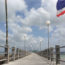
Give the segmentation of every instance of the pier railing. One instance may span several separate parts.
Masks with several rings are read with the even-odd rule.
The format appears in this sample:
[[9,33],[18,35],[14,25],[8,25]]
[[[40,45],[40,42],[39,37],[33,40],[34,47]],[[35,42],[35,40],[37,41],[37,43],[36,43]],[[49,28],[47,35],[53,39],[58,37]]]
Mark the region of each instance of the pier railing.
[[[56,64],[60,64],[60,62],[65,62],[65,60],[62,60],[61,57],[61,49],[64,48],[65,48],[65,46],[56,45],[56,59],[55,57],[56,61]],[[63,49],[63,51],[64,51],[64,50]]]
[[3,48],[4,50],[4,52],[2,53],[0,53],[0,64],[4,63],[8,63],[10,61],[14,61],[18,59],[26,56],[30,54],[29,52],[25,51],[15,47],[11,47],[11,48],[8,46],[1,46],[0,44],[0,48]]
[[[38,52],[39,55],[45,57],[45,58],[50,58],[51,62],[55,61],[56,65],[59,65],[61,62],[65,62],[65,60],[63,60],[61,59],[61,50],[62,48],[65,48],[65,46],[56,45],[55,48],[51,47],[51,48],[47,49],[44,50],[44,51],[40,51],[40,52]],[[48,50],[49,50],[49,53],[48,53]],[[48,55],[49,54],[49,55]]]

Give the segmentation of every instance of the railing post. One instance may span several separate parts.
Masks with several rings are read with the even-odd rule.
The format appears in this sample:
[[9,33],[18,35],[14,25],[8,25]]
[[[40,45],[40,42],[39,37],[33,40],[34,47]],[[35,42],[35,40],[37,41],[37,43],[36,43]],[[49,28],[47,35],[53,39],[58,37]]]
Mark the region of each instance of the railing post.
[[18,47],[16,51],[17,57],[18,60],[19,58],[19,49]]
[[60,58],[60,46],[58,45],[56,45],[56,65],[60,65],[60,60],[59,62]]
[[19,58],[21,58],[21,49],[19,49]]
[[43,50],[42,55],[44,58],[44,54],[45,54]]
[[50,48],[51,60],[52,62],[53,60],[53,48]]
[[21,48],[19,51],[20,59],[22,55],[21,54]]
[[46,58],[48,58],[48,50],[47,48],[45,52]]
[[19,59],[20,57],[20,48],[19,50]]
[[15,47],[12,47],[12,59],[14,62],[15,58]]
[[48,48],[48,60],[50,60],[50,48]]
[[20,53],[21,53],[21,59],[22,57],[22,49]]
[[7,59],[6,63],[10,62],[9,61],[9,46],[7,45],[5,45],[5,58]]

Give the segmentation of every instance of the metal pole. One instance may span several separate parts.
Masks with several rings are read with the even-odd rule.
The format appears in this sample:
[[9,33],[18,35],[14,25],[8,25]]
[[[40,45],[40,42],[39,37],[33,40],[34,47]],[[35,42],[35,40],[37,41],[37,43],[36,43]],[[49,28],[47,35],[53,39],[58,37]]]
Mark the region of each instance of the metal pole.
[[50,55],[49,44],[49,24],[48,26],[48,60],[50,60]]
[[24,44],[25,56],[26,54],[26,50],[25,39],[25,35],[24,38]]
[[41,40],[40,42],[40,52],[41,50]]
[[[8,54],[5,54],[5,56],[8,60],[9,58],[9,51],[8,40],[8,19],[7,8],[7,0],[5,0],[5,8],[6,20],[6,45],[7,49],[6,47],[5,52]],[[9,61],[10,60],[6,61],[9,62]]]
[[53,48],[51,46],[50,50],[51,54],[50,52],[51,56],[51,61],[55,60],[53,58]]
[[7,0],[5,0],[5,6],[6,18],[6,45],[8,45],[8,19],[7,8]]
[[30,51],[33,51],[33,47],[31,42],[31,46],[32,50]]
[[24,41],[24,51],[25,49],[25,39]]
[[42,56],[41,47],[41,39],[40,42],[40,56]]

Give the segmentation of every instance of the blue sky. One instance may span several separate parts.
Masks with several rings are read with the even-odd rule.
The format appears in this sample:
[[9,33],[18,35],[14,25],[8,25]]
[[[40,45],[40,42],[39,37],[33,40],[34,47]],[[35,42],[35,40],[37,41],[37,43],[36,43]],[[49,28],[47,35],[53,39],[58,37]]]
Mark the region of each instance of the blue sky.
[[[21,47],[23,49],[25,38],[24,40],[24,36],[26,36],[26,43],[28,50],[31,49],[31,43],[33,43],[33,49],[38,50],[39,48],[39,44],[41,39],[42,41],[42,50],[46,48],[47,48],[48,33],[48,29],[46,23],[48,21],[50,21],[51,22],[50,27],[50,33],[49,31],[50,37],[50,46],[54,46],[53,47],[57,44],[61,45],[65,45],[64,43],[65,39],[64,41],[65,33],[65,24],[64,26],[65,22],[65,15],[64,15],[61,17],[57,18],[56,16],[57,12],[56,7],[57,0],[52,0],[54,1],[50,0],[16,0],[16,4],[15,1],[15,0],[14,1],[10,0],[8,0],[8,18],[9,34],[9,45],[13,46],[16,45],[17,47]],[[0,10],[1,8],[0,15],[0,34],[1,38],[0,36],[0,41],[4,41],[5,42],[0,44],[4,45],[5,43],[6,37],[5,35],[6,31],[5,22],[6,24],[5,19],[5,11],[4,4],[4,0],[0,0]],[[58,43],[58,40],[62,41],[60,42],[62,43]],[[45,44],[45,45],[43,44],[44,42]],[[53,5],[53,10],[52,8]],[[64,22],[61,22],[62,21]],[[55,44],[52,44],[53,43]]]
[[25,18],[25,14],[22,10],[22,12],[17,11],[16,14],[17,17],[19,15],[23,18]]
[[6,29],[4,25],[5,25],[5,22],[0,22],[0,28],[3,32],[7,31],[4,29]]
[[28,10],[32,9],[30,8],[35,8],[36,9],[40,7],[41,7],[41,0],[25,0],[25,1],[28,6]]
[[[25,2],[28,7],[27,8],[29,12],[32,8],[33,8],[37,9],[41,7],[41,0],[25,0]],[[39,36],[43,37],[47,37],[47,33],[46,31],[45,33],[46,29],[42,30],[40,30],[38,26],[32,26],[32,31],[33,29],[32,33],[28,33],[31,34],[32,34],[37,37]],[[20,15],[23,19],[24,18],[26,17],[24,12],[23,11],[19,12],[21,11],[17,11],[16,14],[16,16]]]

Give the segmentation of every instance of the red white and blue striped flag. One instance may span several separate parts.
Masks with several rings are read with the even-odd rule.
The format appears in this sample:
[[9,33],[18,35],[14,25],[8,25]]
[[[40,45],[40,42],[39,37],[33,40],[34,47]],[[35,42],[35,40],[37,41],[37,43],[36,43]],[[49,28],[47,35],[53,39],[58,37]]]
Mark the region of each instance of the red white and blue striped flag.
[[58,0],[57,5],[57,17],[61,16],[61,15],[65,14],[65,0]]

